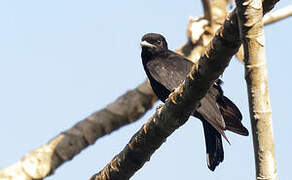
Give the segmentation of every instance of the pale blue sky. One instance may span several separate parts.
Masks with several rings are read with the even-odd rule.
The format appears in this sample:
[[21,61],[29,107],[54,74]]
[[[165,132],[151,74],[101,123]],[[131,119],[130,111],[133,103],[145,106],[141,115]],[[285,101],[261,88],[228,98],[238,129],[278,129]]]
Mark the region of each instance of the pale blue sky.
[[[157,1],[153,0],[127,1],[85,1],[67,0],[61,1],[14,0],[14,1],[0,1],[0,86],[0,138],[2,143],[0,157],[0,169],[15,162],[28,152],[46,143],[60,132],[69,128],[82,119],[111,102],[126,91],[135,87],[146,78],[140,59],[140,37],[147,32],[157,32],[165,35],[171,49],[177,48],[186,41],[185,31],[189,15],[196,16],[203,14],[200,2],[188,0],[180,1]],[[252,141],[252,137],[243,137],[229,133],[227,134],[232,145],[224,143],[225,155],[225,161],[213,172],[208,170],[205,160],[205,148],[201,124],[192,117],[187,123],[173,134],[141,169],[131,179],[143,180],[150,179],[211,179],[240,180],[253,179],[255,174]],[[292,86],[290,82],[292,64],[290,55],[292,38],[291,34],[292,24],[291,18],[265,28],[270,93],[273,113],[275,145],[279,179],[286,180],[290,179],[291,145],[291,130],[292,124],[290,112]],[[50,179],[87,179],[93,174],[100,170],[124,147],[131,137],[151,115],[151,111],[138,121],[98,140],[95,144],[89,147],[71,161],[61,166]],[[233,100],[240,108],[244,117],[243,122],[251,133],[247,100],[247,96],[242,65],[235,58],[230,64],[223,76],[225,94]],[[283,1],[277,4],[276,9],[289,5],[289,1]]]

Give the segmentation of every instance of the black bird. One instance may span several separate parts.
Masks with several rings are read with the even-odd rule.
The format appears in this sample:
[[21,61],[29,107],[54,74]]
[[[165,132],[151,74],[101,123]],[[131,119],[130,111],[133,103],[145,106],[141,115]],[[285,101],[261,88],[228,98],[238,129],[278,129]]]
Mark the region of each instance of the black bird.
[[[242,116],[239,110],[233,102],[223,95],[223,91],[220,85],[222,81],[219,78],[208,91],[204,98],[201,101],[201,106],[192,114],[201,120],[203,126],[205,138],[208,168],[213,171],[219,163],[223,161],[224,155],[221,134],[228,142],[228,140],[223,130],[229,130],[238,134],[246,136],[248,135],[248,130],[241,124]],[[168,49],[167,43],[165,39],[162,35],[154,33],[148,33],[143,36],[141,44],[142,50],[141,55],[144,69],[150,81],[153,90],[161,101],[165,102],[169,95],[178,85],[184,81],[191,68],[193,63],[182,56]]]

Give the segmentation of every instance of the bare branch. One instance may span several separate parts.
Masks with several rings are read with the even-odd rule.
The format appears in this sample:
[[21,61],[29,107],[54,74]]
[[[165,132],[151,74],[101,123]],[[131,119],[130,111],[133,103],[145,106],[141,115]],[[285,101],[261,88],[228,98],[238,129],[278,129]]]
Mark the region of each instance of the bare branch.
[[[142,111],[145,107],[145,113],[147,110],[146,106],[151,106],[157,100],[149,86],[144,83],[134,90],[142,92],[140,95],[134,95],[132,100],[131,93],[136,94],[131,91],[120,97],[118,101],[124,98],[132,102],[136,102],[138,106],[133,106],[133,109],[127,109],[131,111],[136,108],[137,113],[128,113],[129,117],[125,117],[128,115],[122,113],[121,116],[113,114],[106,108],[95,113],[77,124],[69,130],[64,132],[53,139],[47,144],[39,148],[34,150],[28,154],[21,160],[12,165],[0,170],[0,179],[15,179],[19,177],[21,179],[41,179],[51,174],[61,165],[68,160],[72,159],[76,155],[84,148],[93,143],[100,137],[133,121],[143,115]],[[214,24],[218,27],[223,23],[226,14],[226,9],[225,4],[219,1],[226,2],[225,0],[214,0],[210,3],[214,3],[212,10]],[[187,42],[181,49],[189,49],[190,52],[195,52],[196,45],[191,45],[191,48],[185,48],[190,46]],[[189,54],[187,50],[180,53],[186,56]],[[121,110],[119,106],[112,106]],[[218,14],[225,14],[224,16],[218,16]],[[131,121],[127,121],[128,118],[133,120]],[[91,132],[98,133],[96,134],[91,134]],[[141,97],[145,95],[145,99]],[[108,123],[108,125],[102,124],[104,123]],[[222,17],[223,17],[223,21],[221,22]],[[92,127],[92,121],[94,122]]]
[[[47,144],[30,152],[19,161],[1,170],[0,171],[0,179],[14,179],[20,177],[27,180],[34,179],[41,179],[52,174],[59,166],[71,159],[90,144],[92,144],[99,138],[123,126],[135,121],[145,113],[148,109],[152,107],[153,103],[157,101],[157,99],[148,83],[146,81],[133,90],[128,92],[120,97],[117,101],[109,105],[105,108],[97,112],[80,122],[70,129],[58,135]],[[133,103],[133,105],[129,107],[129,103]],[[74,145],[78,143],[78,147]],[[85,136],[87,139],[83,140]],[[32,164],[33,161],[36,164]]]
[[[289,17],[292,16],[292,5],[286,7],[275,11],[271,13],[267,14],[263,17],[263,22],[265,26],[279,21]],[[243,47],[242,45],[236,55],[239,61],[243,63],[244,61],[244,54]]]
[[286,18],[292,16],[292,5],[288,6],[284,8],[277,10],[271,13],[264,16],[263,19],[264,25],[268,25]]
[[250,116],[252,128],[256,170],[256,179],[259,180],[265,179],[266,180],[277,180],[277,174],[274,147],[274,143],[272,129],[272,115],[268,90],[267,80],[266,59],[264,44],[264,40],[263,23],[262,19],[263,15],[262,3],[258,0],[236,0],[240,31],[240,34],[243,40],[245,68],[245,76],[247,84],[249,102]]
[[94,113],[88,117],[76,124],[71,128],[58,135],[48,143],[39,148],[32,151],[26,155],[19,161],[5,168],[0,171],[0,180],[6,180],[23,179],[28,180],[37,179],[41,179],[53,173],[58,167],[72,158],[89,145],[94,143],[98,138],[110,133],[124,125],[135,121],[141,117],[148,109],[150,109],[157,98],[152,91],[152,89],[147,81],[146,81],[133,90],[129,91],[120,97],[113,103],[101,110]]
[[[37,149],[33,150],[22,158],[23,159],[1,170],[0,171],[0,179],[14,179],[20,177],[27,180],[34,179],[41,179],[52,174],[60,165],[71,159],[90,144],[92,144],[99,138],[121,127],[137,120],[150,108],[157,99],[148,83],[146,81],[134,90],[130,91],[123,95],[115,102],[109,105],[105,108],[97,112],[80,122],[70,129],[58,135],[47,144]],[[129,106],[129,103],[134,103],[133,106]],[[57,154],[59,150],[61,155]],[[74,145],[78,143],[78,147]],[[32,162],[36,162],[32,166]],[[85,136],[87,139],[83,140]],[[194,49],[197,46],[193,46]],[[56,149],[57,145],[59,149]]]
[[211,7],[212,9],[210,2],[210,0],[201,0],[203,5],[204,13],[204,17],[207,21],[208,20],[210,26],[212,26],[212,14]]
[[[104,169],[90,178],[92,180],[128,179],[148,161],[157,148],[158,149],[168,136],[172,134],[175,130],[186,122],[193,111],[198,107],[200,99],[204,96],[209,88],[213,83],[223,72],[228,65],[233,55],[237,52],[241,42],[239,38],[237,19],[235,10],[230,17],[225,22],[220,32],[218,32],[209,45],[204,56],[195,64],[183,83],[171,94],[164,105],[162,105],[143,127],[134,135],[124,149],[107,164]],[[277,1],[270,1],[266,0],[264,4],[266,6],[265,10],[270,10]],[[171,101],[175,98],[175,102]]]
[[213,1],[205,0],[209,3],[212,8],[210,13],[208,12],[208,14],[212,15],[212,26],[210,26],[209,22],[205,19],[201,17],[197,18],[190,17],[187,29],[187,35],[188,39],[187,43],[177,50],[178,53],[185,56],[190,60],[194,62],[198,61],[200,57],[204,54],[206,46],[210,43],[210,40],[214,37],[215,33],[222,25],[227,15],[227,8],[228,2],[225,0],[211,0]]

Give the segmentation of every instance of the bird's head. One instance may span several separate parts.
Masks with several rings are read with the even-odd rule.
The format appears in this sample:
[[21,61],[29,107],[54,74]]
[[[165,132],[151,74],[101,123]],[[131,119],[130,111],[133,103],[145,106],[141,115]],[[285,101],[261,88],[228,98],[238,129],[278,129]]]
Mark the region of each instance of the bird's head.
[[168,49],[167,43],[165,39],[162,35],[154,33],[148,33],[143,36],[141,42],[142,51],[147,52],[152,54],[152,55],[160,53]]

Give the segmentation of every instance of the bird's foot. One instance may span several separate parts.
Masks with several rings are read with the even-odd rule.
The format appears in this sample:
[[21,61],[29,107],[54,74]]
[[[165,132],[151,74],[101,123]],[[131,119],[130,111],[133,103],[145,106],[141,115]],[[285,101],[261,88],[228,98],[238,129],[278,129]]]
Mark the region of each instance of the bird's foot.
[[173,102],[171,103],[177,104],[177,94],[174,92],[172,92],[169,96],[168,98]]

